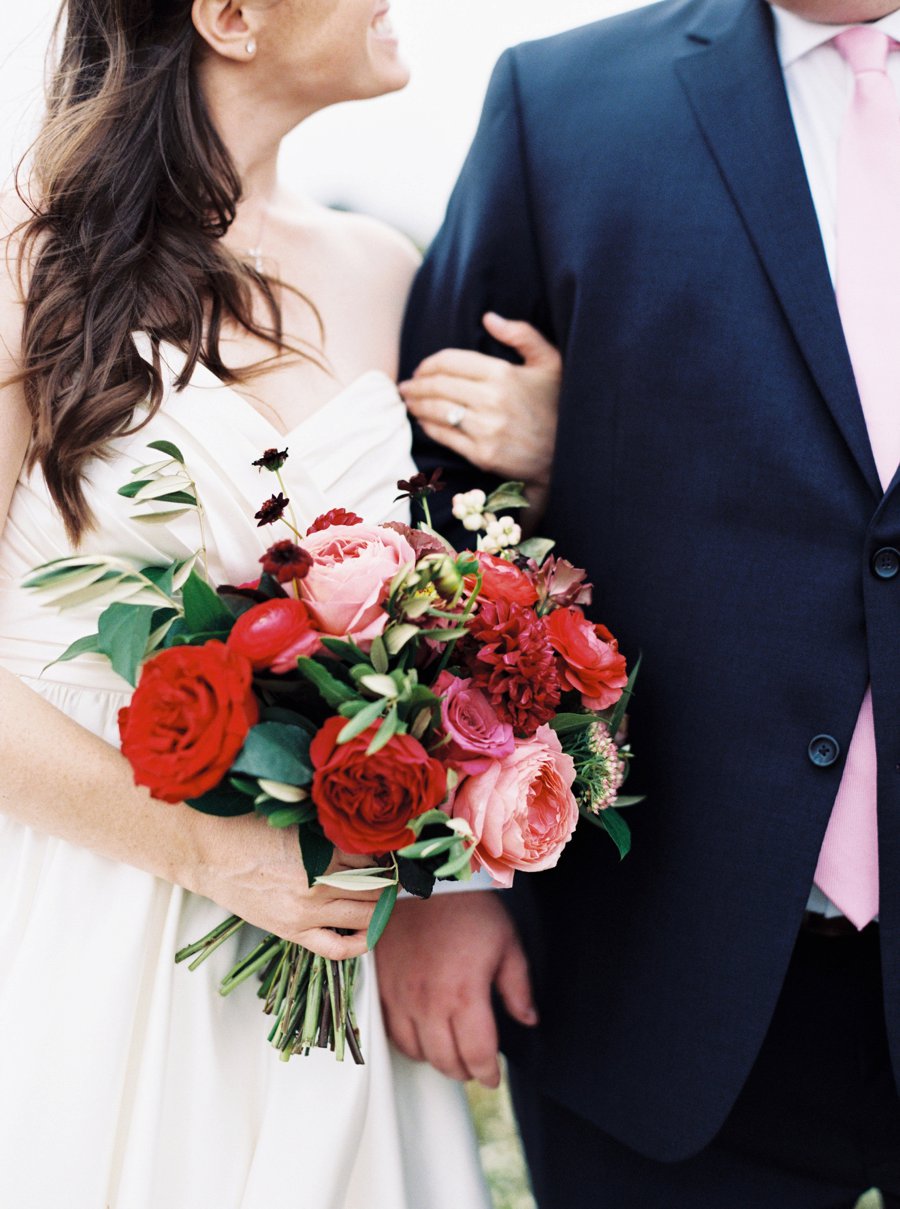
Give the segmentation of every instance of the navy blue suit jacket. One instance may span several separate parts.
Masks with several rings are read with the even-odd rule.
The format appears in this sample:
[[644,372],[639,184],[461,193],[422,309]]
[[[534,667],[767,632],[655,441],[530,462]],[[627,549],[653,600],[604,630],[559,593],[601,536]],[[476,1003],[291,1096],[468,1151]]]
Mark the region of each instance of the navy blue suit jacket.
[[[596,583],[596,613],[644,663],[632,711],[634,786],[649,798],[631,813],[635,850],[620,866],[605,835],[584,825],[555,872],[517,879],[514,901],[533,965],[543,1025],[534,1034],[508,1027],[505,1048],[552,1095],[619,1139],[657,1158],[682,1159],[703,1147],[722,1124],[760,1047],[784,978],[844,763],[815,766],[807,748],[823,732],[846,752],[868,679],[873,685],[878,748],[882,934],[888,1020],[895,1061],[900,1066],[900,581],[877,578],[870,565],[877,548],[900,545],[900,489],[879,486],[775,50],[770,12],[761,0],[666,0],[662,4],[507,52],[497,66],[476,140],[410,301],[404,343],[405,372],[443,345],[488,348],[479,319],[486,308],[537,323],[561,348],[566,368],[550,508],[541,527]],[[473,485],[474,471],[420,438],[422,464],[448,466],[454,490]]]

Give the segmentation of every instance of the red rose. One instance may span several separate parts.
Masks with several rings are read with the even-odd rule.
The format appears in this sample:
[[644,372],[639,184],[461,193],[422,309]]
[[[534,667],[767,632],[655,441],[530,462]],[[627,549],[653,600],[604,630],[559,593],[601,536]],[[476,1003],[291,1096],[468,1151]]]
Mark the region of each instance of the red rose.
[[227,645],[233,651],[247,659],[255,670],[270,669],[279,674],[296,669],[296,661],[299,656],[312,654],[318,647],[318,635],[306,606],[295,598],[283,597],[266,601],[246,611],[236,621],[227,639]]
[[563,687],[581,692],[583,705],[588,709],[601,710],[609,708],[619,699],[628,679],[625,657],[619,654],[616,639],[604,626],[591,623],[578,608],[569,607],[554,610],[545,619],[549,639],[559,658],[559,673]]
[[258,705],[252,693],[252,670],[248,661],[215,639],[200,647],[186,646],[164,650],[147,662],[129,706],[120,710],[118,717],[122,751],[133,767],[136,784],[147,786],[154,798],[173,803],[200,796],[220,783],[241,749],[249,731],[258,719]]
[[312,786],[312,795],[324,833],[340,849],[348,853],[363,854],[393,851],[413,841],[408,825],[411,819],[439,805],[446,795],[446,771],[440,762],[430,757],[418,741],[408,735],[396,735],[378,752],[370,756],[365,753],[377,729],[376,725],[347,743],[339,745],[336,739],[348,720],[335,716],[327,721],[311,743],[310,754],[315,771]]
[[538,594],[534,584],[528,575],[513,563],[485,552],[478,552],[477,557],[482,575],[482,586],[479,599],[504,602],[529,607],[537,602]]

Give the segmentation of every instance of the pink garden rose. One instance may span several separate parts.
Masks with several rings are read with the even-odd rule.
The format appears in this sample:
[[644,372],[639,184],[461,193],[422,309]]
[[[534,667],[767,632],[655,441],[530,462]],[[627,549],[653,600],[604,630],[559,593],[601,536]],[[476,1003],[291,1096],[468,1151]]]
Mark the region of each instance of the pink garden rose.
[[435,752],[443,761],[461,772],[472,774],[486,771],[494,761],[511,755],[515,747],[514,734],[511,726],[501,721],[486,695],[469,679],[461,679],[444,670],[435,682],[434,691],[442,696],[441,711],[443,729],[450,741]]
[[478,841],[475,853],[475,863],[485,869],[499,886],[510,887],[515,870],[536,871],[555,867],[562,850],[573,834],[579,817],[578,806],[571,789],[576,773],[573,759],[563,751],[557,735],[548,725],[539,728],[532,739],[517,741],[514,752],[482,773],[468,777],[461,782],[453,799],[452,814],[468,821]]
[[325,635],[352,639],[365,650],[369,649],[373,640],[384,631],[389,617],[382,606],[392,579],[402,567],[416,563],[415,551],[404,536],[391,529],[354,524],[336,525],[308,534],[302,541],[303,548],[312,556],[313,562],[300,586],[301,598],[307,606],[317,628]]

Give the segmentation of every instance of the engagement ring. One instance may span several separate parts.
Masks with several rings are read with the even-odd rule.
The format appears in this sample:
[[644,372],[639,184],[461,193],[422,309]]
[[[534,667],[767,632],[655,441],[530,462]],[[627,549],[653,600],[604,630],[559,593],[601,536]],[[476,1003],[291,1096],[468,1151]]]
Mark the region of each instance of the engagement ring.
[[462,405],[454,404],[448,410],[446,418],[447,424],[455,429],[459,429],[465,416],[466,409]]

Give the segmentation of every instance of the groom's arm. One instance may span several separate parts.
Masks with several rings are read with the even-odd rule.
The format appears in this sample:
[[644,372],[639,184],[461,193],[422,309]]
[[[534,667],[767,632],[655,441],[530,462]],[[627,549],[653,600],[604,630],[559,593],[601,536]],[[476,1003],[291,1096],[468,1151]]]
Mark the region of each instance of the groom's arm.
[[[445,221],[428,253],[413,286],[407,308],[401,348],[401,376],[408,379],[423,359],[446,347],[469,349],[508,359],[516,357],[510,348],[490,338],[481,323],[485,313],[492,310],[506,318],[529,321],[555,344],[555,334],[551,329],[538,250],[532,220],[527,143],[522,121],[515,51],[507,51],[499,60],[490,83],[478,131],[448,205]],[[437,526],[452,530],[450,511],[452,494],[479,486],[491,487],[497,482],[430,438],[416,425],[414,455],[420,468],[428,472],[442,466],[449,489],[434,502]]]
[[[408,378],[423,358],[447,346],[510,357],[510,349],[491,340],[481,324],[486,310],[530,322],[551,339],[539,257],[531,219],[526,140],[522,127],[514,51],[502,56],[492,78],[478,132],[451,199],[445,221],[414,284],[407,310],[401,356],[403,376]],[[376,950],[386,1022],[393,1042],[411,1058],[427,1061],[457,1079],[477,1078],[493,1087],[499,1080],[496,1027],[490,998],[494,987],[509,1013],[525,1025],[536,1023],[525,957],[517,933],[498,893],[483,891],[400,902]],[[431,505],[438,526],[464,542],[472,535],[452,534],[451,494],[488,484],[483,473],[416,429],[415,456],[423,471],[442,467],[450,488]]]

